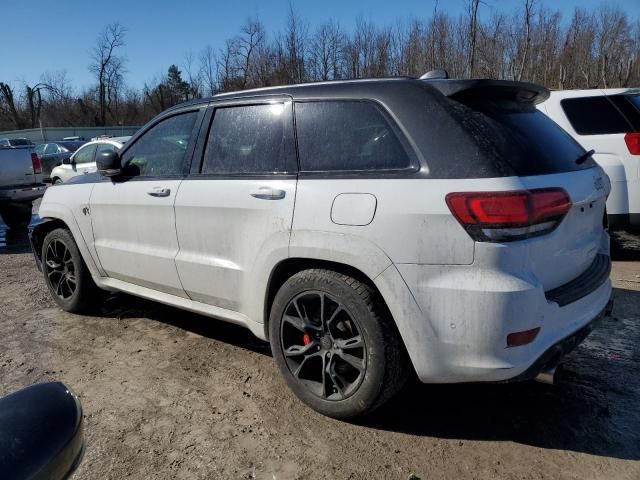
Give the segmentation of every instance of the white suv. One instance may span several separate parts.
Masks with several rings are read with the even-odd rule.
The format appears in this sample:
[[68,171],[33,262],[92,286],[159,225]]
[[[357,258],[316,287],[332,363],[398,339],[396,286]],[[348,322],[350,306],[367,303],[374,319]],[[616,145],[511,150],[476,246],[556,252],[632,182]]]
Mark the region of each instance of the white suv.
[[89,174],[97,171],[95,160],[96,156],[106,152],[116,151],[122,147],[131,136],[125,136],[88,142],[77,150],[67,159],[63,159],[62,164],[53,168],[50,175],[51,183],[58,184],[68,181],[76,176]]
[[640,231],[640,89],[621,88],[617,89],[600,89],[553,91],[549,99],[537,106],[568,132],[587,150],[594,150],[593,158],[600,164],[611,180],[611,193],[607,202],[607,214],[609,226],[612,230]]
[[344,419],[369,412],[392,397],[414,371],[422,382],[502,381],[531,378],[554,369],[561,356],[586,337],[594,320],[609,309],[611,296],[609,242],[602,221],[609,184],[605,174],[570,136],[534,107],[549,91],[533,84],[484,80],[417,80],[404,78],[320,83],[231,93],[180,105],[160,114],[140,130],[120,152],[104,153],[96,159],[100,174],[86,175],[47,191],[39,211],[44,222],[34,228],[31,239],[35,256],[53,298],[64,310],[78,312],[94,306],[101,290],[122,291],[248,327],[257,337],[270,341],[275,360],[290,388],[315,410]]

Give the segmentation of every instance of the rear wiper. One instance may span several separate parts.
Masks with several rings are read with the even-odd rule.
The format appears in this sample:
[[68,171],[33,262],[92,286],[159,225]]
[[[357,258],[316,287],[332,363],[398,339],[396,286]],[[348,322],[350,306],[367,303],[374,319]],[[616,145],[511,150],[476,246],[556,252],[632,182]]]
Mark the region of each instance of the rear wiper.
[[596,152],[592,149],[581,155],[575,160],[575,162],[577,165],[581,165],[583,163]]

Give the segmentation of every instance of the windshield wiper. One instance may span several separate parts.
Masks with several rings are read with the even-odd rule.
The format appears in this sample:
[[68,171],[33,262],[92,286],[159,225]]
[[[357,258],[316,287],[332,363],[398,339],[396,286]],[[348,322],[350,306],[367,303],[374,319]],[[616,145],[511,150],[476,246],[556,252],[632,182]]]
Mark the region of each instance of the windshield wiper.
[[596,152],[592,149],[581,155],[575,160],[575,162],[577,165],[581,165],[583,163]]

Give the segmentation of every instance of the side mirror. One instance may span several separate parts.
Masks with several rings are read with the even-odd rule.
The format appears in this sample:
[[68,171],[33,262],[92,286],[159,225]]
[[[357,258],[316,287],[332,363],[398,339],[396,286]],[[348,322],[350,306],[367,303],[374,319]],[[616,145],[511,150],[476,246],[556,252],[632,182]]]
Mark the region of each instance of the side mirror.
[[37,384],[4,397],[0,399],[0,468],[3,478],[22,479],[44,478],[54,480],[63,480],[68,478],[80,462],[84,448],[82,408],[78,399],[65,385],[59,382]]
[[62,164],[66,165],[70,165],[72,162],[70,158],[65,158],[62,160]]
[[108,151],[100,153],[96,157],[96,163],[98,172],[103,176],[112,177],[120,175],[122,171],[121,166],[121,161],[119,156],[117,152],[113,151]]

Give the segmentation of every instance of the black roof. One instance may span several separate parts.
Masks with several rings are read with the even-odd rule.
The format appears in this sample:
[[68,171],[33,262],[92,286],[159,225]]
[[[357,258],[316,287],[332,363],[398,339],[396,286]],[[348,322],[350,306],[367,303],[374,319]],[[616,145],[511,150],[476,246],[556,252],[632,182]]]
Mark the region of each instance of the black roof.
[[474,95],[495,94],[497,91],[514,95],[514,99],[529,103],[538,103],[547,99],[549,95],[548,89],[534,83],[512,81],[485,79],[429,79],[423,80],[410,77],[391,77],[387,78],[374,78],[326,81],[277,86],[265,87],[222,93],[210,97],[193,100],[174,106],[170,110],[187,106],[219,101],[268,96],[286,95],[296,99],[331,97],[357,97],[368,98],[391,93],[398,93],[408,87],[412,87],[439,93],[445,96],[454,97],[464,95]]
[[[526,142],[526,148],[515,142],[516,138],[507,125],[493,119],[483,112],[485,106],[511,112],[537,112],[534,104],[546,98],[550,94],[546,88],[531,83],[482,79],[465,80],[433,78],[425,80],[403,77],[320,82],[261,88],[221,94],[177,105],[159,115],[132,137],[132,143],[151,125],[166,116],[193,106],[230,100],[250,103],[253,99],[266,98],[286,95],[294,100],[310,100],[319,99],[372,100],[377,102],[387,114],[391,115],[417,157],[420,168],[405,174],[413,178],[471,178],[511,176],[533,171],[540,162],[531,161],[529,170],[520,167],[531,156],[525,150],[532,145]],[[581,153],[579,147],[575,156]]]

